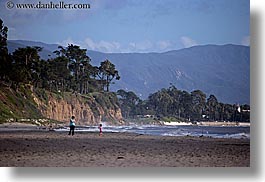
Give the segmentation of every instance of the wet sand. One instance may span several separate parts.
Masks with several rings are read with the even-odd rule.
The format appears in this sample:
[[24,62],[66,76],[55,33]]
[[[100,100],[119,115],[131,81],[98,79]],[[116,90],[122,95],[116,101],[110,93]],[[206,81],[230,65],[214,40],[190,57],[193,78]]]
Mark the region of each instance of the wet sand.
[[73,136],[69,136],[67,132],[60,132],[36,130],[16,130],[2,129],[0,132],[0,166],[27,167],[31,167],[35,166],[42,167],[250,167],[250,141],[247,139],[221,139],[200,137],[185,137],[153,136],[128,133],[103,133],[102,137],[93,132],[78,132]]

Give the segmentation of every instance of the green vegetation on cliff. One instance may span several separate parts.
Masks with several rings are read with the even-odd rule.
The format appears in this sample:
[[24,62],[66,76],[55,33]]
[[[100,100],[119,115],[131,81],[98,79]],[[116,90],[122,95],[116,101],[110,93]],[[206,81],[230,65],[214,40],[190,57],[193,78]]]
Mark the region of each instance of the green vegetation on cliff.
[[33,118],[31,119],[38,118],[43,118],[37,106],[32,97],[30,90],[24,86],[22,86],[16,91],[10,88],[6,87],[1,84],[0,89],[0,96],[1,100],[0,105],[0,121],[4,121],[7,119],[11,118],[15,119],[28,118]]
[[29,85],[22,85],[15,90],[9,87],[2,82],[0,82],[0,123],[11,121],[17,121],[19,122],[24,121],[31,122],[33,120],[45,119],[45,122],[53,122],[57,121],[67,123],[71,115],[76,115],[79,124],[86,125],[96,124],[102,121],[107,121],[111,123],[119,123],[122,119],[118,101],[115,93],[108,93],[94,92],[86,95],[76,94],[69,92],[51,92],[44,89],[33,89],[33,87]]

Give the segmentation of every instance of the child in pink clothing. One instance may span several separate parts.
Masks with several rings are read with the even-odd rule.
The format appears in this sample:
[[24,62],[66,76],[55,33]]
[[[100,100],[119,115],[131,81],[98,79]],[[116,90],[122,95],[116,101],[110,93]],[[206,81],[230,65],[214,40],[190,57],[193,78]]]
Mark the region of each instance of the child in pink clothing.
[[99,136],[102,136],[102,124],[100,124],[98,128],[99,128]]

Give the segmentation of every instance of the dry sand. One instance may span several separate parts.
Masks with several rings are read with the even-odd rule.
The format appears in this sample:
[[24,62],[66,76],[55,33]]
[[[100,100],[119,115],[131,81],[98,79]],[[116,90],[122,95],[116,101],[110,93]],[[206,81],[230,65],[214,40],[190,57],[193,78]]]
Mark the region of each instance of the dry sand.
[[250,167],[250,141],[246,139],[222,139],[190,137],[169,137],[141,135],[128,133],[103,133],[102,137],[98,136],[98,133],[77,132],[75,136],[68,136],[67,132],[16,130],[0,129],[0,166],[29,167],[35,166],[44,167],[113,167]]

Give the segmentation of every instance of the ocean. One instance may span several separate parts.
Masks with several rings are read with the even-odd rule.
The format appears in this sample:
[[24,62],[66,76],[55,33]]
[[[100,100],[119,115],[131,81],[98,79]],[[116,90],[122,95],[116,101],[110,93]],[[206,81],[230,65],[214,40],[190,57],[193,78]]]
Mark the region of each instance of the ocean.
[[[135,125],[131,126],[104,126],[103,124],[103,133],[106,132],[129,132],[138,134],[142,134],[162,136],[201,136],[217,138],[236,138],[240,139],[241,138],[250,139],[250,127],[248,126],[198,126],[194,125],[182,126],[167,126],[147,125],[139,126]],[[97,132],[99,131],[98,126],[79,126],[74,130],[78,133],[79,132]],[[63,131],[69,131],[69,130],[68,126],[64,128],[54,130],[58,132]]]

